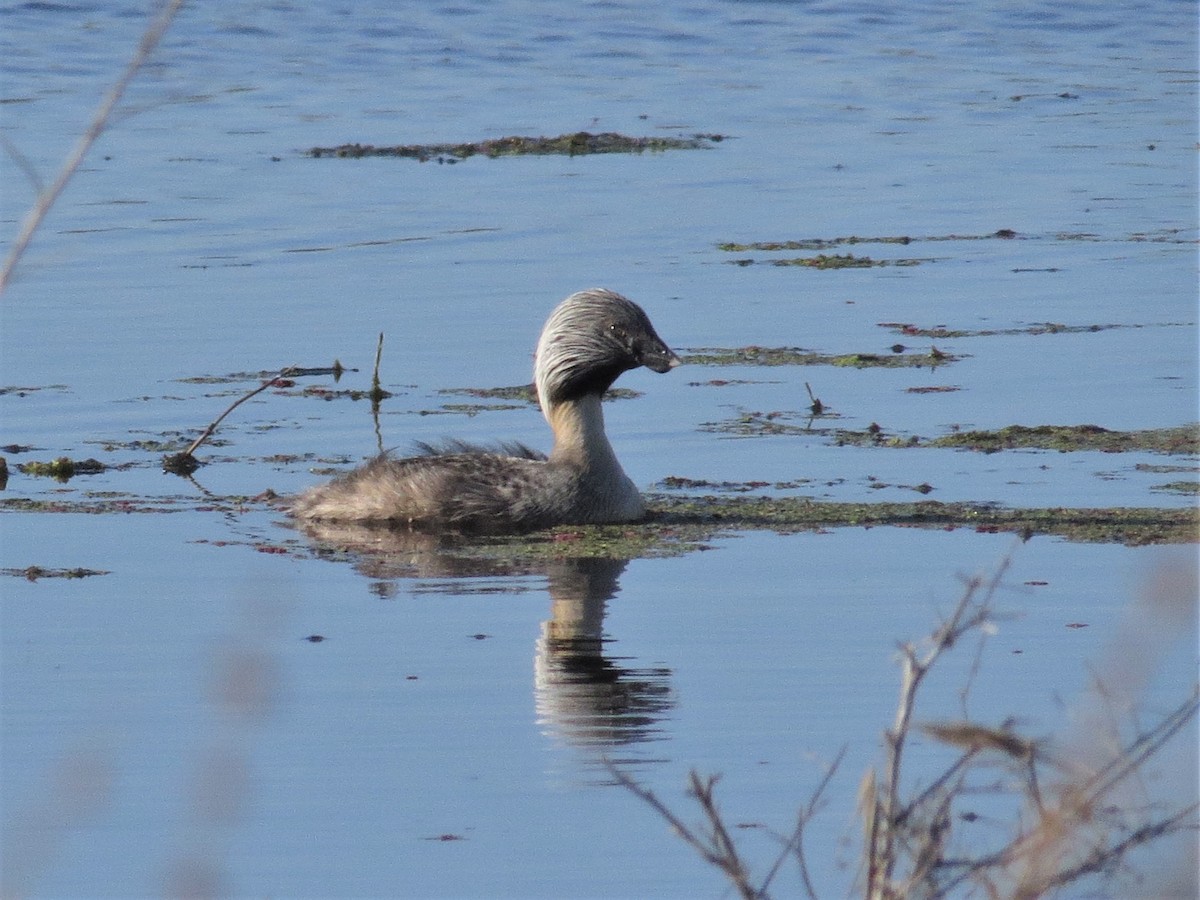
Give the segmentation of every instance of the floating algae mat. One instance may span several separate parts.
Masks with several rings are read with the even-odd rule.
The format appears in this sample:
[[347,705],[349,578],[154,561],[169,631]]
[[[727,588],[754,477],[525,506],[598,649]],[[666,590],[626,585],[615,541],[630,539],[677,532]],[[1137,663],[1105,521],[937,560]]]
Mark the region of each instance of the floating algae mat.
[[401,157],[423,161],[456,162],[475,156],[490,157],[561,155],[576,156],[593,154],[658,152],[683,149],[706,149],[726,138],[721,134],[696,134],[685,137],[634,137],[612,132],[594,134],[583,131],[550,137],[513,136],[467,143],[377,146],[354,143],[330,147],[312,147],[306,154],[315,158],[331,157],[350,158],[375,157]]
[[796,347],[766,347],[754,345],[734,348],[704,347],[686,349],[680,352],[683,363],[690,365],[717,366],[805,366],[828,365],[858,368],[920,368],[935,367],[953,362],[962,357],[940,351],[935,348],[921,352],[906,352],[904,347],[890,354],[859,353],[827,354]]
[[965,528],[984,533],[1013,533],[1027,539],[1036,535],[1054,536],[1075,542],[1124,544],[1131,546],[1194,542],[1199,524],[1196,510],[1148,508],[1004,508],[986,504],[921,501],[902,503],[844,503],[760,496],[673,496],[654,494],[647,495],[649,522],[611,526],[564,527],[528,535],[465,541],[451,551],[464,557],[495,559],[571,558],[594,557],[627,559],[676,556],[707,548],[710,541],[736,532],[767,531],[781,534],[839,528],[898,527],[943,530]]

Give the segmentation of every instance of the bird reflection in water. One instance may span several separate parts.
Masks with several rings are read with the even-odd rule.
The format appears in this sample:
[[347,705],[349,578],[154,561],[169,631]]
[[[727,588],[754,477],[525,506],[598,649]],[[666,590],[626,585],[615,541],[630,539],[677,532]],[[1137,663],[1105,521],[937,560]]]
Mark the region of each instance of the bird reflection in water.
[[535,654],[535,702],[539,724],[547,734],[598,758],[641,743],[665,738],[661,724],[674,706],[670,668],[630,666],[629,660],[605,653],[612,640],[603,633],[607,602],[618,593],[620,577],[628,561],[623,559],[585,558],[478,558],[461,537],[343,523],[305,522],[302,527],[319,555],[350,561],[360,573],[376,581],[375,592],[390,597],[396,579],[545,575],[551,598],[551,618],[543,623]]
[[616,595],[627,560],[591,558],[556,561],[548,566],[549,589],[552,600],[552,618],[543,623],[535,660],[535,693],[539,721],[547,731],[575,746],[605,752],[625,745],[662,738],[660,723],[668,714],[674,702],[669,684],[670,668],[637,668],[626,665],[627,659],[606,655],[603,623],[607,601]]

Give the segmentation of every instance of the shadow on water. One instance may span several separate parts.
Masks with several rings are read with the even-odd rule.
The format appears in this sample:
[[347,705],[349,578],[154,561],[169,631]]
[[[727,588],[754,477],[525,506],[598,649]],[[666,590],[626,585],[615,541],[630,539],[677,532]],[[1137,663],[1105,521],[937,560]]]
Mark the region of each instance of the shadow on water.
[[441,577],[546,576],[551,600],[551,617],[543,623],[536,644],[534,691],[538,722],[547,735],[599,759],[619,749],[666,738],[662,724],[674,706],[669,667],[637,667],[632,660],[608,652],[615,639],[604,632],[607,603],[617,595],[628,558],[515,556],[498,559],[471,555],[472,545],[459,537],[341,523],[307,522],[302,529],[320,557],[349,561],[358,572],[376,582],[375,592],[389,596],[395,593],[397,579]]

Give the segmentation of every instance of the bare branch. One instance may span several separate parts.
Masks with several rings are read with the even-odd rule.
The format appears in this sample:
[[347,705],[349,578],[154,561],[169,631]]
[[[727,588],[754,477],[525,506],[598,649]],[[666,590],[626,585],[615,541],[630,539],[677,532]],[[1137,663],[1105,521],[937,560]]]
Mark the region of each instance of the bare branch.
[[[923,643],[900,645],[900,690],[893,726],[884,732],[884,765],[868,770],[858,791],[865,846],[858,878],[865,878],[865,895],[872,900],[949,897],[969,886],[988,897],[1037,898],[1093,875],[1113,883],[1128,854],[1137,848],[1179,831],[1200,829],[1196,816],[1200,804],[1170,802],[1158,807],[1148,799],[1125,799],[1127,780],[1145,774],[1149,763],[1200,714],[1200,686],[1194,686],[1185,700],[1146,729],[1137,728],[1137,708],[1126,685],[1111,693],[1101,683],[1093,687],[1112,716],[1108,740],[1099,745],[1089,731],[1086,746],[1077,743],[1051,753],[1048,742],[1020,733],[1011,718],[994,727],[969,720],[915,724],[916,695],[939,658],[972,631],[986,632],[994,618],[990,605],[1010,562],[1006,558],[991,577],[969,579],[956,606]],[[691,772],[689,792],[705,815],[704,827],[688,827],[652,794],[609,765],[616,779],[657,811],[704,860],[721,869],[742,898],[765,898],[788,855],[796,857],[804,893],[813,900],[817,894],[804,853],[804,835],[844,754],[843,749],[797,817],[790,836],[768,831],[782,847],[757,889],[714,802],[717,779]],[[958,802],[983,789],[1017,808],[999,839],[967,852],[953,850]],[[905,753],[915,729],[959,751],[956,758],[911,798],[901,793]],[[977,650],[962,700],[981,669]],[[980,781],[984,767],[1001,769],[1001,779]],[[1143,652],[1161,655],[1171,634]],[[1151,659],[1133,662],[1149,672]]]
[[200,463],[194,459],[194,452],[205,441],[214,434],[220,423],[235,409],[243,403],[265,390],[279,383],[279,379],[292,376],[300,370],[296,367],[290,366],[280,370],[279,374],[264,381],[261,385],[242,396],[225,409],[215,420],[210,423],[196,440],[184,452],[165,457],[163,464],[165,470],[177,474],[189,474],[199,467]]

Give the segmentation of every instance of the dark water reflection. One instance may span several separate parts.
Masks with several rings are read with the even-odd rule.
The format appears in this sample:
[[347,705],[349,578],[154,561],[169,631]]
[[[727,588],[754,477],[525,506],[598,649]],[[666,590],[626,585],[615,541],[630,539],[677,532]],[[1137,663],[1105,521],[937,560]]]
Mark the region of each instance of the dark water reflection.
[[670,668],[644,668],[628,665],[633,661],[607,654],[604,649],[614,640],[604,634],[605,604],[619,592],[619,578],[628,560],[612,559],[576,559],[556,561],[547,571],[552,602],[552,617],[543,623],[536,656],[536,697],[539,721],[547,732],[573,745],[594,750],[607,750],[627,744],[660,739],[664,736],[660,723],[668,716],[675,702],[669,684]]
[[[674,706],[669,667],[638,667],[634,661],[608,652],[616,640],[603,630],[607,604],[620,590],[620,578],[629,560],[605,558],[481,558],[470,553],[470,546],[451,536],[339,523],[306,523],[303,529],[319,556],[349,561],[358,572],[375,582],[373,591],[383,597],[395,596],[401,579],[460,578],[545,575],[551,600],[551,617],[543,623],[536,644],[534,692],[538,721],[546,734],[592,754],[605,755],[621,747],[665,738],[662,724]],[[455,581],[452,593],[470,593],[471,586]]]

